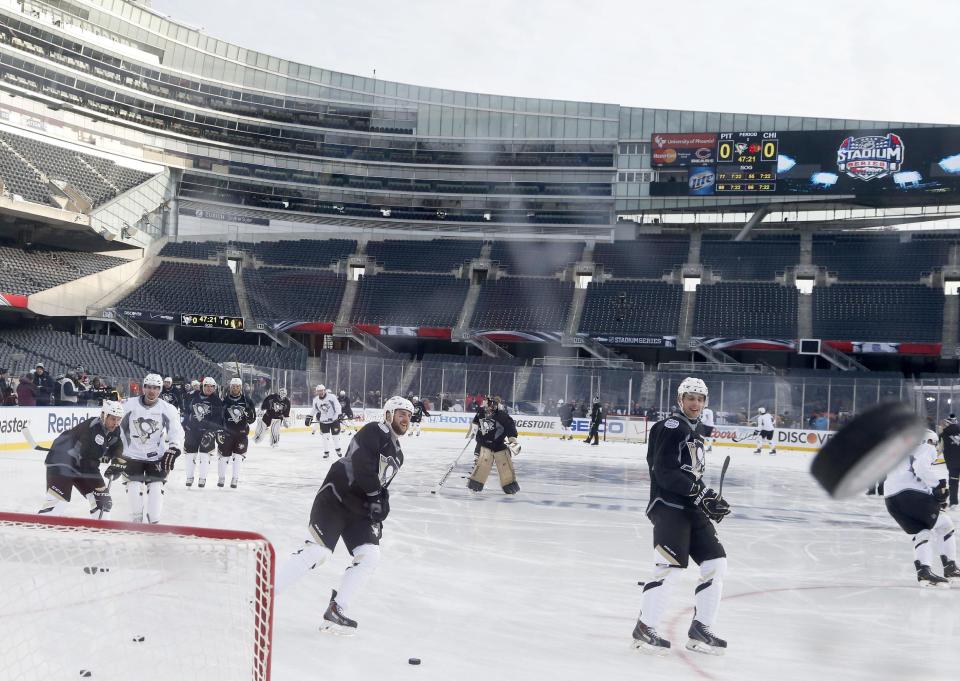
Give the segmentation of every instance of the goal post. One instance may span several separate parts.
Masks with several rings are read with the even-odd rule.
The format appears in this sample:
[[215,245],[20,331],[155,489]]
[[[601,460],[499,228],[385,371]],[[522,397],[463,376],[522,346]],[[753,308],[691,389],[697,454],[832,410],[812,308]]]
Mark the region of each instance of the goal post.
[[276,554],[270,542],[259,534],[241,531],[133,523],[0,512],[0,661],[5,677],[17,681],[86,678],[96,681],[192,679],[262,681],[270,680]]
[[604,441],[619,442],[646,443],[647,439],[649,419],[644,416],[609,416],[604,421],[603,435]]

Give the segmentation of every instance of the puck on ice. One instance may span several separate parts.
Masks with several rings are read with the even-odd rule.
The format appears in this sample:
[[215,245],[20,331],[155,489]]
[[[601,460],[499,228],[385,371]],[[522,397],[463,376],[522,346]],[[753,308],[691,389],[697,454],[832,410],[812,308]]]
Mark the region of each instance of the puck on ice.
[[92,676],[92,672],[88,670],[80,670],[80,675],[81,677],[88,678]]
[[408,658],[408,663],[412,665],[420,665],[422,661],[418,658]]
[[822,447],[812,461],[811,474],[831,496],[837,499],[848,498],[860,493],[879,480],[910,452],[919,443],[926,426],[909,405],[901,402],[887,402],[875,406],[859,415],[838,431]]
[[435,490],[431,490],[431,494],[436,494],[436,491]]
[[142,642],[146,641],[144,636],[136,636],[132,638],[132,641],[136,643]]

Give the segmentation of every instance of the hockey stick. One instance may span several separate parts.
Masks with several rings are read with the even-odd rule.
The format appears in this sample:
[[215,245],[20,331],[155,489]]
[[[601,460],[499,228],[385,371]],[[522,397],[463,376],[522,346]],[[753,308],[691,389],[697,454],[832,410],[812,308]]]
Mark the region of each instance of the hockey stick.
[[472,438],[468,440],[460,451],[455,459],[448,468],[443,476],[438,483],[435,489],[431,490],[431,494],[437,494],[440,490],[447,479],[458,463],[463,454],[472,442]]
[[755,430],[748,434],[734,436],[732,439],[732,442],[738,443],[748,439],[754,437],[759,434],[759,430]]
[[719,481],[719,487],[717,495],[718,499],[722,497],[722,493],[725,476],[727,472],[730,462],[730,456],[728,455],[725,459],[723,463]]
[[51,449],[48,447],[44,447],[39,445],[32,435],[32,434],[27,426],[24,426],[23,430],[21,431],[25,439],[30,446],[32,448],[39,451],[48,451]]

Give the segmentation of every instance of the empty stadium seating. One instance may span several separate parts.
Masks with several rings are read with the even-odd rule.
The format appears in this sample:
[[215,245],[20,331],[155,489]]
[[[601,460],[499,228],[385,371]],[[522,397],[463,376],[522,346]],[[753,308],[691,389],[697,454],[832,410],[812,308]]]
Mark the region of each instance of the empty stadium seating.
[[256,319],[266,321],[310,321],[331,322],[335,321],[343,294],[346,278],[328,270],[315,270],[265,267],[257,269],[243,269],[243,278],[251,313]]
[[835,284],[830,286],[817,286],[813,293],[813,331],[815,336],[827,340],[906,342],[939,342],[942,336],[943,310],[944,298],[942,290],[914,284]]
[[594,250],[594,262],[602,266],[606,272],[617,278],[636,278],[659,279],[663,274],[687,262],[689,249],[689,236],[685,235],[642,235],[633,241],[619,241],[615,243],[597,243]]
[[876,234],[870,235],[849,234],[835,235],[824,234],[813,236],[813,263],[838,276],[841,281],[902,281],[906,282],[917,281],[921,276],[944,266],[948,261],[951,240],[916,238],[902,243],[899,235]]
[[584,247],[584,242],[515,241],[495,241],[491,247],[490,259],[500,265],[510,275],[548,276],[554,273],[581,259]]
[[766,237],[749,241],[733,242],[729,236],[715,237],[704,235],[701,248],[701,263],[726,280],[772,281],[777,274],[797,265],[800,257],[800,240],[798,235],[782,238]]
[[589,284],[579,328],[582,333],[607,333],[623,335],[674,335],[678,332],[680,311],[683,297],[682,286],[660,282],[621,280],[610,280],[602,283],[594,282]]
[[470,324],[470,328],[486,330],[562,331],[573,293],[573,284],[553,279],[504,278],[484,283]]
[[122,309],[162,311],[170,313],[188,313],[239,316],[241,313],[231,272],[226,266],[218,266],[176,262],[163,262],[146,282],[122,300],[116,306]]
[[268,264],[326,268],[336,261],[344,259],[356,251],[356,241],[343,239],[309,240],[303,240],[269,241],[260,242],[252,246],[252,253],[264,263]]
[[161,257],[176,257],[206,260],[215,258],[217,251],[224,248],[226,244],[214,242],[199,242],[185,241],[183,242],[169,242],[164,245],[159,254]]
[[90,376],[98,375],[112,379],[137,377],[145,371],[144,366],[107,350],[103,347],[71,333],[51,330],[29,329],[18,329],[0,332],[0,340],[24,352],[37,355],[38,359],[33,361],[43,361],[48,371],[61,373],[66,369],[72,369],[81,364]]
[[693,336],[728,336],[791,339],[796,338],[797,330],[798,290],[793,287],[782,286],[774,283],[740,282],[703,285],[697,289],[693,328]]
[[124,259],[96,254],[34,247],[28,249],[9,246],[0,246],[0,292],[28,295],[128,262]]
[[468,280],[445,275],[425,274],[382,273],[361,278],[351,316],[351,323],[411,326],[455,327],[469,287]]
[[237,344],[212,342],[191,342],[190,346],[215,362],[219,363],[228,362],[238,362],[242,364],[298,370],[306,370],[306,354],[304,348],[300,347],[283,348],[278,346]]
[[366,253],[377,263],[389,271],[406,271],[448,273],[466,262],[479,257],[483,243],[478,240],[435,239],[428,241],[402,240],[374,241],[367,244]]
[[177,342],[162,340],[100,335],[86,335],[86,339],[120,356],[142,365],[150,371],[174,378],[182,377],[188,380],[205,376],[213,376],[219,380],[222,372],[217,365],[201,357]]

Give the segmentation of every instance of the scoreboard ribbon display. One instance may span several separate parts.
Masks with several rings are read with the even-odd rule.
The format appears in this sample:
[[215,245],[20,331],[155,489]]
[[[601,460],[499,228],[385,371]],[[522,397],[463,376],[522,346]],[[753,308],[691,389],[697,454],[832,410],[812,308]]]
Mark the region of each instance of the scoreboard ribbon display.
[[669,181],[659,180],[651,184],[651,196],[757,194],[892,197],[906,198],[930,194],[941,200],[943,194],[960,193],[960,126],[934,128],[903,128],[864,130],[699,133],[655,133],[651,139],[653,167],[659,169],[686,169],[686,184],[678,181],[677,173],[669,173]]
[[214,315],[186,314],[181,314],[181,325],[186,326],[199,326],[207,328],[218,328],[240,330],[244,330],[244,321],[242,317],[237,317]]

